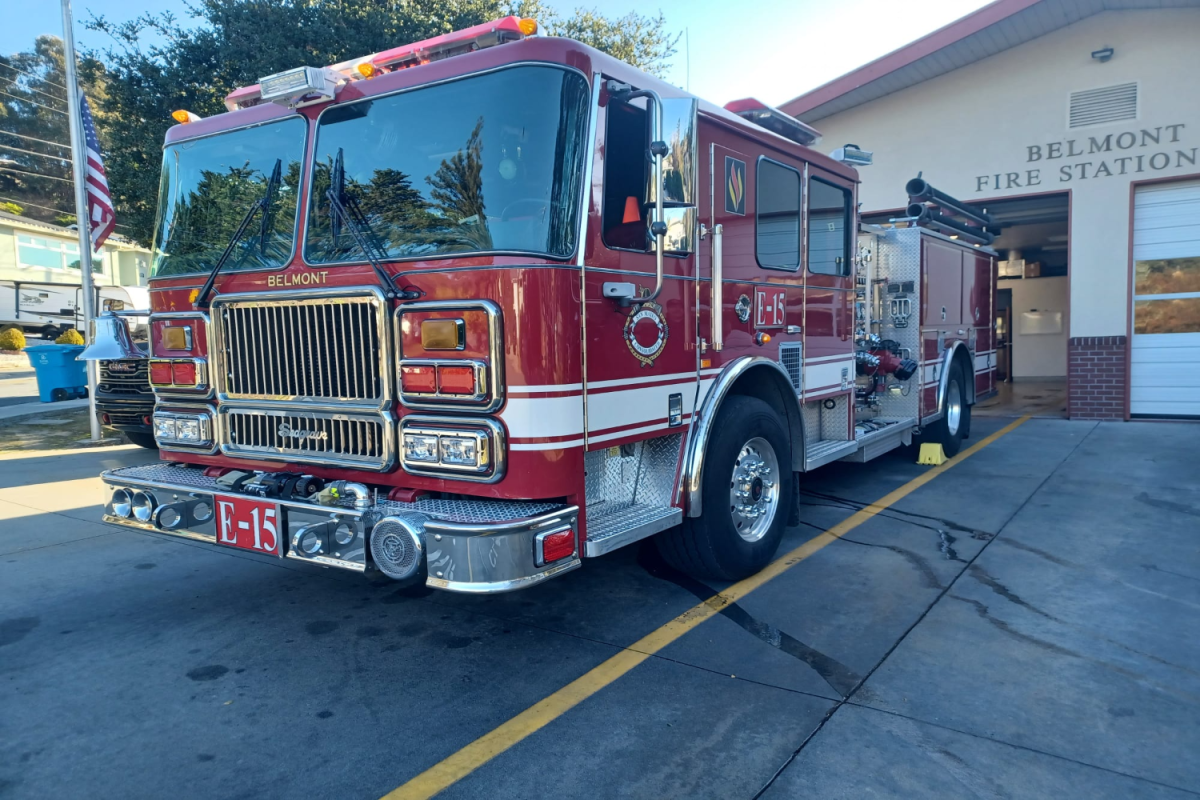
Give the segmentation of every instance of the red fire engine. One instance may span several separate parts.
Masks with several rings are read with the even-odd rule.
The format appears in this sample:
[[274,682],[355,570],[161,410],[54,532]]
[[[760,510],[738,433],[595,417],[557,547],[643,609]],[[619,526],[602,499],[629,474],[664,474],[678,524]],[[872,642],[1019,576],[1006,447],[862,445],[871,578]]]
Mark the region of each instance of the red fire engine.
[[[299,67],[229,94],[226,113],[206,119],[181,111],[166,137],[152,283],[150,376],[156,392],[155,431],[162,462],[105,472],[107,522],[455,591],[489,593],[526,587],[572,570],[588,559],[652,536],[669,562],[695,575],[734,580],[763,568],[775,554],[804,474],[834,460],[867,461],[920,435],[954,453],[969,431],[971,403],[992,389],[991,301],[995,260],[972,212],[917,181],[909,189],[919,203],[899,228],[858,230],[855,169],[811,149],[816,131],[753,100],[715,107],[578,42],[537,36],[534,21],[510,18],[324,68]],[[118,314],[99,318],[88,358],[137,358]]]

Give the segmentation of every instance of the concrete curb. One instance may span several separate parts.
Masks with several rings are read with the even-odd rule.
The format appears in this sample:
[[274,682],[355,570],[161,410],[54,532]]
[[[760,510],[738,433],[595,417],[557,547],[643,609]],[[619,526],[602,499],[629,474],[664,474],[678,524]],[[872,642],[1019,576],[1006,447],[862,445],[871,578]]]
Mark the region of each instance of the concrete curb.
[[80,398],[71,400],[52,403],[27,403],[4,407],[0,407],[0,420],[39,414],[47,414],[87,407],[89,403],[88,398]]

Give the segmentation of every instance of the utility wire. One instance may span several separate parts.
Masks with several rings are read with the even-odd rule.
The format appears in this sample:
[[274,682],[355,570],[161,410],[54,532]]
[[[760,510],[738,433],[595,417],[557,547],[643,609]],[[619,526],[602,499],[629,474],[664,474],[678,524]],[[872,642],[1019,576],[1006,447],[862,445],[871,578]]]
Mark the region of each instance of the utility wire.
[[56,180],[68,183],[73,183],[73,180],[53,176],[34,173],[4,167],[0,167],[0,172],[7,172],[31,176],[32,177]]
[[11,198],[0,196],[0,202],[8,202],[23,206],[29,206],[72,216],[75,217],[75,212],[41,205]]
[[64,85],[35,74],[26,70],[22,70],[9,64],[4,63],[0,63],[0,65],[19,73],[42,81],[48,84],[65,90],[67,87]]
[[59,143],[41,139],[9,131],[0,130],[0,134],[10,136],[44,144],[70,149],[70,145],[65,143]]
[[[20,85],[19,88],[23,90],[37,93],[45,96],[57,102],[61,102],[65,105],[67,101],[63,98],[26,85]],[[13,86],[19,86],[14,81]]]
[[66,156],[56,156],[38,153],[34,151],[27,150],[6,145],[0,144],[0,149],[4,149],[16,152],[40,157],[61,162],[67,161],[71,160]]
[[5,95],[14,99],[20,102],[25,102],[44,109],[67,116],[67,112],[59,109],[55,109],[27,98],[22,98],[0,90],[0,95]]
[[[75,212],[46,206],[14,198],[0,196],[0,202],[8,202],[23,206],[33,207],[75,217]],[[130,229],[130,226],[119,223],[115,223],[115,227],[119,228]]]

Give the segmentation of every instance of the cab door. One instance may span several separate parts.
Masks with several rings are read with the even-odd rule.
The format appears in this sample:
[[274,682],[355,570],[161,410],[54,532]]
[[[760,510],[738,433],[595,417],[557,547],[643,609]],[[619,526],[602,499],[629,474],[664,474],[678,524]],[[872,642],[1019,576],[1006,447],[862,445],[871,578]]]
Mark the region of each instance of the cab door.
[[[625,99],[606,82],[601,92],[597,133],[599,158],[595,161],[592,198],[600,201],[589,220],[589,241],[583,280],[585,334],[585,426],[587,451],[608,450],[685,430],[694,408],[697,383],[696,314],[696,102],[690,98],[663,98],[663,141],[667,143],[661,186],[656,188],[652,166],[646,155],[651,143],[653,99],[645,97]],[[662,285],[654,297],[656,285],[656,238],[651,234],[656,192],[662,190],[667,228]]]

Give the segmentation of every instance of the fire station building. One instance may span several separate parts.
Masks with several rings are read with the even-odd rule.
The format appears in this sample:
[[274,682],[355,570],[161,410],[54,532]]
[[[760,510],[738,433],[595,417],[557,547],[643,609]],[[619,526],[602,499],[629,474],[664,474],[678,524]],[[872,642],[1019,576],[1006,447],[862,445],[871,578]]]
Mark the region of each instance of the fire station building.
[[997,358],[1003,390],[993,403],[1076,418],[1200,418],[1200,79],[1200,0],[999,0],[956,22],[781,106],[782,110],[820,129],[824,150],[851,143],[875,153],[873,165],[860,168],[863,222],[904,225],[905,182],[918,175],[951,195],[982,207],[995,218],[999,259],[996,302]]

